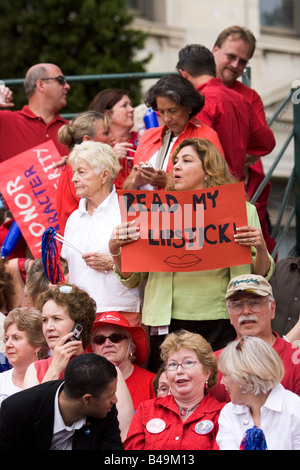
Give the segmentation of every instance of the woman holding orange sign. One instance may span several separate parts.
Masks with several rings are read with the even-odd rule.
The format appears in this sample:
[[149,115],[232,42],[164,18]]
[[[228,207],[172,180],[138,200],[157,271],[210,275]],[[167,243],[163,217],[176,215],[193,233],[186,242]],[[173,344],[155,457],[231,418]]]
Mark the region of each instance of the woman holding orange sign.
[[[121,252],[122,246],[133,242],[139,238],[139,231],[134,222],[124,223],[115,228],[110,240],[109,248],[115,262],[115,270],[123,285],[132,288],[138,286],[147,278],[144,298],[142,320],[143,324],[149,326],[151,353],[148,368],[156,372],[160,364],[159,353],[159,347],[168,332],[182,328],[199,333],[210,343],[214,350],[220,349],[235,337],[235,332],[230,323],[225,301],[225,294],[228,283],[232,277],[241,274],[253,273],[262,275],[269,279],[274,269],[274,262],[267,250],[261,230],[256,208],[246,201],[248,225],[243,227],[238,227],[235,237],[235,241],[242,245],[251,247],[252,257],[252,263],[244,265],[205,271],[187,272],[154,272],[146,273],[121,271]],[[191,138],[181,142],[172,154],[174,188],[181,191],[195,190],[235,183],[235,179],[231,174],[224,159],[216,147],[206,139]]]

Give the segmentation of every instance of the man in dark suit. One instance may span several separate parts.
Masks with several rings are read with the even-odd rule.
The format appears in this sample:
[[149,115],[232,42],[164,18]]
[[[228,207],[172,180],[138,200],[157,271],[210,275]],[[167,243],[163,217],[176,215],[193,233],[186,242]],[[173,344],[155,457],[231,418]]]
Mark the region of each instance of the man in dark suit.
[[123,446],[121,440],[116,407],[116,401],[117,372],[114,365],[103,357],[90,353],[78,356],[72,359],[66,368],[64,380],[50,381],[22,391],[10,396],[2,402],[0,413],[0,450],[122,450]]

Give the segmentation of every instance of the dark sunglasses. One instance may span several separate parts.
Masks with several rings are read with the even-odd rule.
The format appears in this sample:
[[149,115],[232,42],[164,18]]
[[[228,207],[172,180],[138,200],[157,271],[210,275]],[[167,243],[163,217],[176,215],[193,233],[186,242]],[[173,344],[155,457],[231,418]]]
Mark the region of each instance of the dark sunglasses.
[[127,337],[128,336],[116,333],[115,333],[112,334],[108,336],[100,335],[95,336],[93,339],[93,343],[97,344],[98,345],[102,345],[105,343],[106,339],[108,339],[113,343],[119,343],[123,340],[127,338]]
[[61,76],[53,77],[45,78],[41,78],[42,81],[53,80],[57,81],[60,85],[64,86],[67,82],[66,78],[64,76],[60,75]]

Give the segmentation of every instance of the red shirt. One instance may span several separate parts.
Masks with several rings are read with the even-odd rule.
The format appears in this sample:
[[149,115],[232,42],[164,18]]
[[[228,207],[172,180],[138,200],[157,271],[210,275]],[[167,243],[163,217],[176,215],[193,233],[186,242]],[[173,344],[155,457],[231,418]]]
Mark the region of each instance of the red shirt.
[[[162,147],[162,138],[167,130],[166,126],[161,127],[151,128],[143,133],[138,144],[134,159],[134,164],[139,164],[140,162],[147,161]],[[218,135],[212,128],[200,121],[195,117],[192,117],[187,123],[182,133],[178,137],[171,148],[170,156],[177,145],[185,139],[195,137],[206,139],[210,141],[216,146],[224,157],[224,154]],[[170,157],[169,159],[167,167],[167,172],[171,171],[173,165]]]
[[58,183],[56,193],[56,205],[59,224],[59,231],[61,235],[64,235],[65,226],[68,219],[70,215],[74,210],[78,209],[79,201],[80,200],[76,195],[74,184],[72,181],[73,175],[72,167],[68,164],[63,166],[60,177]]
[[[281,383],[284,388],[300,396],[300,349],[299,349],[279,336],[277,333],[273,332],[273,334],[276,338],[272,347],[279,355],[284,363],[285,373]],[[211,393],[219,402],[230,402],[230,396],[226,391],[224,385],[220,383],[222,376],[221,372],[219,370],[218,377],[218,383],[212,388]],[[218,358],[222,350],[214,352]]]
[[205,96],[205,104],[202,110],[198,113],[197,117],[211,127],[217,132],[225,154],[225,158],[231,171],[239,181],[244,179],[244,167],[247,153],[258,156],[266,155],[271,152],[275,145],[275,141],[273,133],[268,126],[266,122],[263,124],[254,111],[249,101],[240,94],[224,86],[221,80],[213,78],[197,87],[198,92]]
[[43,143],[48,140],[53,140],[60,154],[63,156],[69,153],[66,147],[60,144],[57,137],[57,134],[60,127],[69,122],[57,114],[54,120],[46,125],[42,118],[36,116],[26,105],[19,111],[4,110],[0,111],[0,162],[4,161],[27,150]]
[[[124,450],[210,450],[219,449],[215,441],[218,430],[218,420],[220,412],[224,405],[216,400],[208,394],[203,399],[197,408],[188,417],[185,421],[182,420],[176,403],[172,395],[164,397],[158,397],[154,399],[142,402],[138,408],[132,419],[124,446]],[[161,419],[165,424],[165,428],[157,433],[150,432],[155,426],[150,421],[155,419]],[[206,430],[204,424],[208,425]]]
[[151,399],[151,398],[155,398],[155,394],[153,386],[153,381],[155,377],[155,374],[149,371],[134,364],[134,369],[132,373],[125,381],[131,396],[133,403],[135,411],[140,403],[140,402]]
[[[255,113],[264,126],[266,123],[266,119],[265,115],[264,106],[260,96],[255,90],[251,88],[236,79],[229,88],[235,91],[245,97],[250,103]],[[263,166],[260,158],[253,166],[258,171],[264,174]]]
[[263,124],[265,124],[266,120],[263,102],[262,101],[258,93],[253,89],[249,87],[241,82],[237,80],[235,80],[231,86],[227,88],[229,88],[235,91],[240,94],[244,97],[250,102],[252,106],[254,111]]

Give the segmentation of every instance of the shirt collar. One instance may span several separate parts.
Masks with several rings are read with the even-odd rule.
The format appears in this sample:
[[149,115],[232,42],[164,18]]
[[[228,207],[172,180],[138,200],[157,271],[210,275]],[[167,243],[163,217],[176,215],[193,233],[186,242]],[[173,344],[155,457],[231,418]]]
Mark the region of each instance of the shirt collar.
[[[22,114],[29,118],[33,119],[37,119],[41,120],[43,119],[39,116],[38,116],[32,112],[28,105],[24,105],[21,111]],[[54,118],[52,122],[55,121],[61,121],[62,123],[66,123],[67,121],[61,116],[57,113],[56,113]]]
[[[114,185],[113,184],[113,188],[111,192],[105,199],[94,211],[94,213],[98,213],[97,212],[104,209],[110,205],[113,198],[115,198],[116,194],[116,189]],[[83,214],[87,214],[87,210],[86,207],[87,201],[85,198],[81,198],[79,202],[78,210],[83,216]]]
[[[284,388],[281,384],[277,384],[271,391],[266,401],[262,407],[263,408],[267,408],[271,410],[280,412],[282,408],[282,404],[284,392]],[[241,405],[233,404],[232,403],[233,407],[232,409],[234,414],[238,415],[243,414],[249,412],[249,407],[245,405]]]
[[66,425],[62,417],[59,407],[58,401],[58,397],[62,387],[63,387],[63,383],[62,383],[57,390],[55,397],[54,406],[54,425],[53,434],[55,434],[65,429],[68,430],[77,430],[81,428],[85,425],[86,421],[86,418],[79,419],[75,421],[69,426]]

